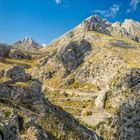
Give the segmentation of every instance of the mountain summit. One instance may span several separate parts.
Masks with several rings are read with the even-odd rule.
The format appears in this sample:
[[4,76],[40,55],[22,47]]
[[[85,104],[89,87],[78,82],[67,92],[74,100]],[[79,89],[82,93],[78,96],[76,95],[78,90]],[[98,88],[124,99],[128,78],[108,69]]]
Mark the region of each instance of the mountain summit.
[[15,47],[26,50],[36,50],[41,48],[42,46],[36,42],[30,37],[26,37],[26,38],[20,40],[15,43],[14,44]]
[[88,18],[79,25],[83,28],[81,29],[83,29],[87,31],[95,31],[106,34],[106,35],[117,36],[115,37],[119,36],[129,38],[137,42],[140,42],[140,23],[131,19],[127,19],[122,23],[118,22],[112,23],[109,22],[105,19],[103,19],[98,16],[91,16]]

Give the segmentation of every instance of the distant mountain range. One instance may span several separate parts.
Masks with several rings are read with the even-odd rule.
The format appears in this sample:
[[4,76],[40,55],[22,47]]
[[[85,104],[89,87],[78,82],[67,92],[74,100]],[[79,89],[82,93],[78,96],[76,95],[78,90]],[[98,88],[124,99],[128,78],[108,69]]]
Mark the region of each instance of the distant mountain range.
[[27,37],[25,38],[20,40],[14,43],[12,46],[15,48],[26,50],[37,50],[43,47],[43,46],[34,41],[31,37]]

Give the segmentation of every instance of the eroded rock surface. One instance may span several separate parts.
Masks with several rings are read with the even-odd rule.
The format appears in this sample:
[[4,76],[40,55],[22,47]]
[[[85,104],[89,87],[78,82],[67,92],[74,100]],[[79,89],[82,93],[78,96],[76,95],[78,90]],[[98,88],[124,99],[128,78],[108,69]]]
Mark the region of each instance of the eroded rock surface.
[[26,73],[25,72],[24,68],[23,67],[18,65],[15,65],[5,70],[5,72],[4,76],[8,78],[10,78],[15,81],[28,81],[30,77],[30,75]]
[[0,44],[0,57],[8,56],[10,52],[10,47],[9,46]]
[[31,59],[33,57],[31,55],[27,53],[20,50],[15,49],[11,49],[10,54],[9,52],[9,56],[12,58],[21,59]]

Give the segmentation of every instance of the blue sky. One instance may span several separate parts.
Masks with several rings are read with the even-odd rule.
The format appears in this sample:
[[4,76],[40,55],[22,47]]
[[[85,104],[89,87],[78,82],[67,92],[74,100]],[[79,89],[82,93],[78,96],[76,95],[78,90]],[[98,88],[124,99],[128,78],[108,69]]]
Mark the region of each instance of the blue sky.
[[140,22],[140,0],[0,0],[0,43],[12,43],[18,40],[27,36],[31,37],[35,40],[40,43],[47,43],[63,34],[77,25],[86,18],[91,15],[97,14],[104,18],[108,18],[107,19],[112,22],[117,21],[122,21],[126,18],[131,18],[135,20]]

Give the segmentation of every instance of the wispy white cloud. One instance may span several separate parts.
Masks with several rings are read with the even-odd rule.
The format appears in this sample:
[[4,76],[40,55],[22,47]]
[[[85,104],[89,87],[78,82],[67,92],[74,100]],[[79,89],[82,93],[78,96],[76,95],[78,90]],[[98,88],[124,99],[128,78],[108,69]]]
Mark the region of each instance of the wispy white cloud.
[[119,5],[117,4],[115,4],[107,10],[102,10],[98,9],[93,11],[93,13],[101,15],[105,17],[115,17],[119,11],[120,9]]
[[130,6],[129,10],[128,8],[126,12],[128,13],[136,10],[138,5],[140,2],[140,0],[131,0],[130,2]]
[[131,5],[133,9],[136,10],[137,8],[137,6],[140,2],[140,0],[131,0],[130,7]]
[[55,0],[56,4],[60,4],[62,1],[63,0]]

